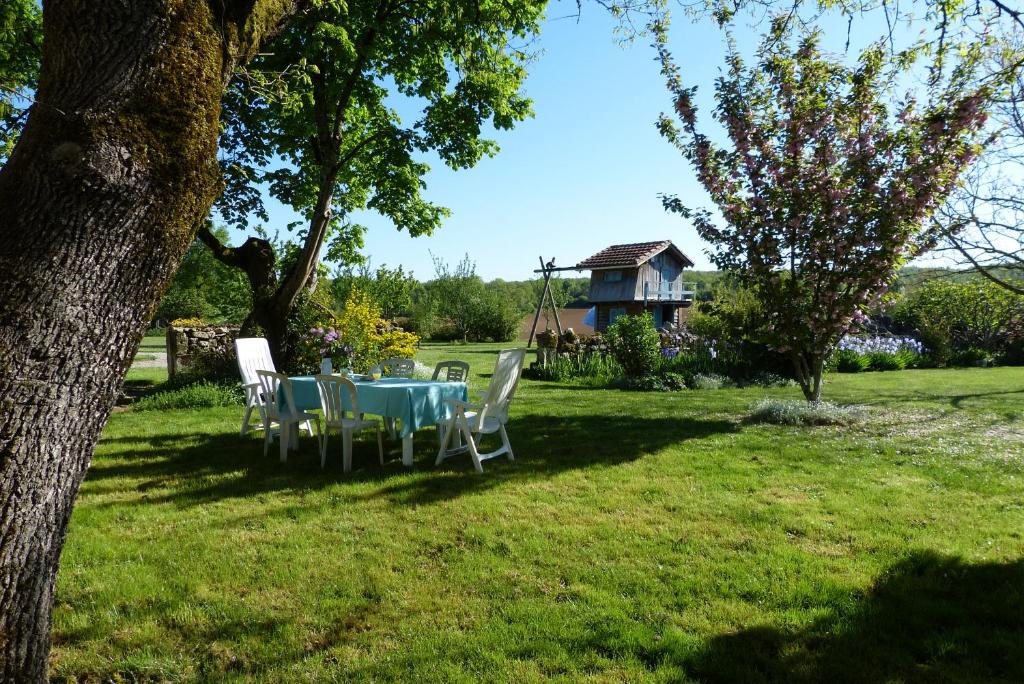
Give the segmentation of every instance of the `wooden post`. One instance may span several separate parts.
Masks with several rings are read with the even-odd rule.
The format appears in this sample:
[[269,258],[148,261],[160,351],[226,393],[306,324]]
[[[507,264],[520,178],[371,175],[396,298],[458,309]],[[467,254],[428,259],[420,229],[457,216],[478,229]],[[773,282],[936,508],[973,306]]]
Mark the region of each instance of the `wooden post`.
[[556,329],[560,337],[563,333],[558,313],[558,310],[553,297],[553,293],[549,288],[548,290],[549,300],[554,318],[555,319]]
[[529,337],[528,338],[527,349],[531,346],[533,340],[535,335],[536,329],[544,304],[545,299],[548,294],[549,282],[551,276],[551,272],[546,266],[542,256],[539,258],[542,271],[544,275],[544,282],[537,309]]

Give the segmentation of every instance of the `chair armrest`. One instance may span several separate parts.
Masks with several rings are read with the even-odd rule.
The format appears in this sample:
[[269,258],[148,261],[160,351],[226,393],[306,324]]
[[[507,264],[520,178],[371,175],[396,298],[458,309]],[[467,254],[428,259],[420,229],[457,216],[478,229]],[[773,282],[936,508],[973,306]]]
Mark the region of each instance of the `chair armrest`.
[[484,404],[466,402],[461,400],[453,399],[448,398],[444,400],[446,404],[449,404],[457,408],[466,409],[482,409]]

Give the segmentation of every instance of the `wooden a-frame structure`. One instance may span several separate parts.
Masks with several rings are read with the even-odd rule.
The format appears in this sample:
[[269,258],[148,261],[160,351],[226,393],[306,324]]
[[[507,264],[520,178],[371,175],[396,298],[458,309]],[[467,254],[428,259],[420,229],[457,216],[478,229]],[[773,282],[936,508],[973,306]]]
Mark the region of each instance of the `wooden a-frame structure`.
[[550,280],[553,273],[573,270],[580,271],[578,267],[555,267],[555,259],[553,258],[546,263],[541,255],[539,258],[541,269],[534,269],[534,273],[543,273],[544,281],[542,291],[538,302],[537,309],[528,339],[527,347],[530,347],[535,336],[540,316],[547,301],[553,314],[557,331],[560,337],[563,333],[558,313],[558,309],[553,297],[550,287]]

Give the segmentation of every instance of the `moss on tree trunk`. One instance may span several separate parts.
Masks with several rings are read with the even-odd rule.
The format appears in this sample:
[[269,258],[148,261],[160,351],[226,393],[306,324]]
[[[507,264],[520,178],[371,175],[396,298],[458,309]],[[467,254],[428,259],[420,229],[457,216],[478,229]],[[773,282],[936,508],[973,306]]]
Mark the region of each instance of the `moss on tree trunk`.
[[44,52],[39,91],[25,129],[7,165],[0,169],[0,462],[0,681],[46,681],[54,584],[72,506],[98,438],[122,385],[123,377],[160,296],[221,186],[216,156],[220,95],[237,59],[253,54],[261,38],[274,32],[296,7],[293,1],[206,2],[202,0],[155,0],[133,3],[48,3],[44,9]]

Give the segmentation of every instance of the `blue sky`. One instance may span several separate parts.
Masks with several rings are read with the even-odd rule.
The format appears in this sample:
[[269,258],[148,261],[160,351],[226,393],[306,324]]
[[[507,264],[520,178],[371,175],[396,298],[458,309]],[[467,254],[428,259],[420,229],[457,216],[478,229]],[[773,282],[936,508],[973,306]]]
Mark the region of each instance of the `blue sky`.
[[[525,91],[534,101],[535,116],[511,131],[494,133],[502,151],[471,169],[453,172],[435,159],[427,180],[427,198],[451,209],[452,215],[433,236],[413,238],[376,214],[364,213],[356,219],[369,227],[364,252],[374,265],[404,266],[423,281],[433,277],[432,253],[453,264],[468,253],[483,279],[521,280],[533,277],[539,256],[556,257],[558,265],[571,265],[610,244],[671,239],[703,269],[712,268],[693,226],[662,209],[658,193],[678,194],[692,204],[705,204],[705,196],[686,161],[655,130],[658,115],[670,108],[670,99],[648,38],[623,46],[614,32],[615,21],[599,7],[585,4],[581,17],[557,18],[575,10],[575,2],[552,3],[538,45],[543,51],[531,68]],[[706,115],[709,110],[712,85],[721,68],[724,52],[722,34],[709,22],[694,24],[679,18],[672,27],[671,46],[688,82],[700,85],[698,101]],[[271,231],[297,218],[287,208],[271,203]],[[740,43],[754,45],[754,33],[740,30]]]

